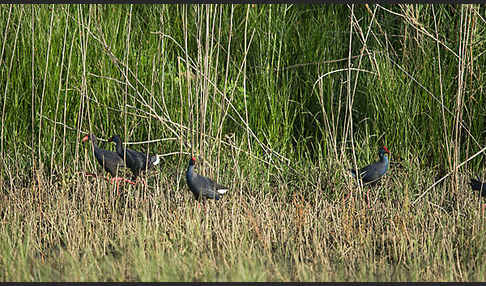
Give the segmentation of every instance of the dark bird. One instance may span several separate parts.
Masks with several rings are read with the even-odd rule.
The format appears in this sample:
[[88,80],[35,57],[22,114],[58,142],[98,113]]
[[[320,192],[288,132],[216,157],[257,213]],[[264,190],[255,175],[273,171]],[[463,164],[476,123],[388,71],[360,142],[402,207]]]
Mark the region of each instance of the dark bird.
[[210,178],[197,174],[194,170],[196,158],[192,157],[189,162],[188,168],[186,173],[186,177],[187,183],[191,192],[192,192],[196,199],[208,199],[206,198],[218,200],[229,190],[227,187],[218,184],[213,181]]
[[[386,173],[389,168],[389,163],[388,154],[390,154],[389,150],[384,146],[379,149],[379,156],[380,160],[365,167],[359,169],[358,176],[361,181],[366,184],[375,182],[381,178]],[[353,177],[356,178],[357,174],[355,169],[349,169]],[[368,205],[369,203],[369,189],[367,192]]]
[[473,190],[478,191],[480,191],[480,196],[482,197],[486,197],[486,183],[483,183],[478,180],[474,179],[470,179],[470,183],[469,184]]
[[115,152],[110,151],[99,148],[96,136],[93,133],[82,138],[82,142],[91,141],[93,148],[95,157],[97,161],[104,169],[107,172],[112,176],[111,183],[115,180],[118,185],[118,181],[122,180],[129,183],[134,184],[134,182],[124,178],[116,176],[125,165],[121,157]]
[[116,149],[117,153],[121,158],[125,158],[125,163],[127,167],[131,170],[133,175],[132,179],[135,180],[142,172],[147,170],[151,168],[160,163],[160,159],[159,155],[155,155],[149,156],[147,154],[130,149],[123,146],[121,139],[119,135],[115,135],[107,141],[116,143]]
[[[389,168],[389,160],[387,154],[390,154],[389,150],[384,146],[379,150],[379,156],[380,160],[374,163],[360,169],[359,172],[359,176],[363,183],[368,183],[376,181],[382,177],[386,173]],[[356,177],[356,169],[350,169],[352,176]]]
[[[482,183],[481,181],[474,179],[471,178],[469,184],[473,190],[478,191],[479,191],[479,195],[482,197],[486,197],[486,183]],[[482,212],[483,214],[486,207],[486,204],[483,204],[482,207]]]

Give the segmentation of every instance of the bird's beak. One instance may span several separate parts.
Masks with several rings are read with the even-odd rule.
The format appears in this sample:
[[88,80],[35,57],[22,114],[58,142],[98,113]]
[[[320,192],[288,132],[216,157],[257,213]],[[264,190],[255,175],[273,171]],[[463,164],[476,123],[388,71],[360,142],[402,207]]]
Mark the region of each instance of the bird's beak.
[[88,140],[89,140],[89,136],[87,134],[86,136],[82,138],[82,142],[84,142]]

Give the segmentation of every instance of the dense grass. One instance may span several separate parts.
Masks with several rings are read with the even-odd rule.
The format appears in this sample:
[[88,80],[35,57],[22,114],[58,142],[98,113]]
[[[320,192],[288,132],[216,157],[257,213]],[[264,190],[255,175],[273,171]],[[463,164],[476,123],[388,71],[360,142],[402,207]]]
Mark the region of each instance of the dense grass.
[[[486,19],[484,7],[475,5],[445,6],[417,5],[70,5],[38,6],[0,5],[0,88],[1,94],[0,167],[0,281],[125,281],[129,280],[196,281],[329,281],[486,280],[485,222],[480,199],[468,188],[468,178],[483,175],[484,115],[483,75]],[[103,148],[115,150],[106,139],[118,133],[132,148],[165,155],[161,166],[147,175],[148,186],[124,186],[119,197],[109,182],[84,178],[84,171],[105,175],[81,137],[89,133],[97,134]],[[185,172],[190,155],[199,157],[197,170],[232,188],[220,202],[195,202],[185,183]],[[392,169],[376,187],[359,186],[348,174],[346,169],[376,161],[378,147],[384,144],[391,150]],[[362,197],[368,189],[373,201],[369,209]]]

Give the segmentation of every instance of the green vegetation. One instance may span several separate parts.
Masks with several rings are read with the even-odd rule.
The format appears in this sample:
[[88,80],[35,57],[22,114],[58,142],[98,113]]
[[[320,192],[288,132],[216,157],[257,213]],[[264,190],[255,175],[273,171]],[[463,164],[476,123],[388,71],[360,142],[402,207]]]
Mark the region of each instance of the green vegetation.
[[[0,281],[316,281],[451,281],[486,281],[486,226],[480,198],[466,185],[471,176],[483,178],[484,118],[486,102],[482,66],[486,65],[486,14],[481,5],[55,5],[1,5],[0,10],[0,117]],[[117,133],[135,149],[164,155],[161,167],[147,174],[148,187],[126,185],[118,196],[113,186],[101,178],[93,180],[82,175],[87,171],[106,176],[81,138],[88,133],[95,133],[104,149],[115,149],[106,139]],[[191,153],[198,157],[197,171],[232,188],[220,202],[195,203],[185,183],[185,172]],[[362,196],[369,188],[354,181],[346,169],[374,162],[379,146],[386,145],[391,152],[392,167],[378,185],[370,189],[371,209]]]

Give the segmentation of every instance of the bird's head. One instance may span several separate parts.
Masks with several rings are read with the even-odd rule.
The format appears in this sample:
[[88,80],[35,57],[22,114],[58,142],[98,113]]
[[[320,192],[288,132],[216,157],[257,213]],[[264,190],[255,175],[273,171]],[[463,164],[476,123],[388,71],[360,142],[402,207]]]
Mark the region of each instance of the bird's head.
[[381,157],[382,157],[386,154],[390,154],[390,152],[387,148],[386,146],[382,146],[379,151],[380,158]]
[[83,143],[89,140],[91,141],[93,145],[97,146],[98,144],[96,136],[93,134],[89,134],[85,136],[82,139],[82,141]]
[[82,139],[82,141],[83,143],[89,140],[93,141],[91,142],[96,142],[96,136],[95,138],[94,134],[89,134],[85,136]]
[[190,167],[191,166],[195,165],[196,159],[195,157],[192,157],[189,162]]
[[119,135],[116,135],[112,136],[109,140],[108,138],[108,142],[113,142],[117,143],[121,141],[119,140],[121,140]]

